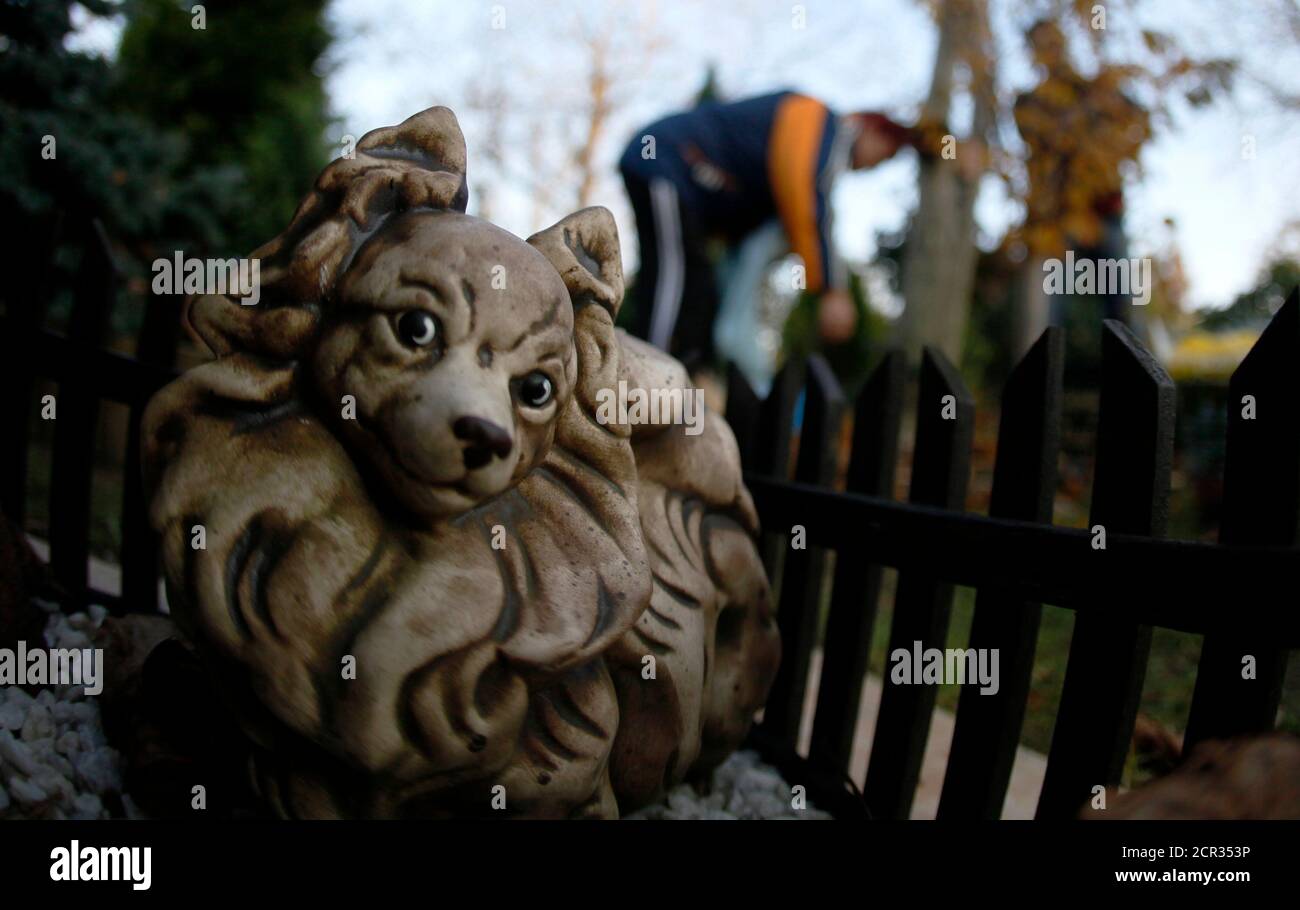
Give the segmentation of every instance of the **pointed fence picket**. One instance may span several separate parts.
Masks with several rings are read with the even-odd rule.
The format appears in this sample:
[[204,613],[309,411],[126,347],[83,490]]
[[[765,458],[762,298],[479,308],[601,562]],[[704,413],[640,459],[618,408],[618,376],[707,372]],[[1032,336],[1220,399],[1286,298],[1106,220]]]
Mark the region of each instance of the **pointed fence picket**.
[[[1122,615],[1100,615],[1085,611],[1076,617],[1062,694],[1037,813],[1040,818],[1074,815],[1096,787],[1118,784],[1131,739],[1151,642],[1151,624],[1140,622],[1140,605],[1131,603],[1125,588],[1112,592],[1112,604]],[[1103,536],[1117,533],[1162,537],[1167,519],[1174,437],[1175,391],[1171,378],[1126,327],[1114,321],[1106,323],[1103,344],[1099,423],[1089,542],[1097,562],[1110,556]]]
[[[1230,379],[1223,511],[1220,540],[1231,545],[1294,545],[1300,525],[1300,360],[1300,310],[1294,292]],[[1205,638],[1185,739],[1188,746],[1210,737],[1244,733],[1271,727],[1279,705],[1289,652],[1268,636],[1251,636],[1231,631]],[[1279,610],[1295,610],[1295,592],[1278,591],[1273,606]]]
[[[938,809],[938,818],[999,818],[1019,741],[1029,689],[1041,613],[1041,604],[1010,596],[992,586],[978,591],[972,620],[969,648],[997,650],[999,657],[999,684],[996,692],[983,692],[975,685],[962,688],[949,760]],[[1061,419],[1064,354],[1063,332],[1048,328],[1012,373],[1002,395],[997,453],[989,511],[995,517],[1051,524],[1056,481]]]
[[[815,761],[848,773],[873,630],[881,591],[883,571],[880,565],[853,558],[851,553],[836,557],[809,755]],[[855,410],[852,443],[845,485],[848,491],[887,499],[893,497],[906,365],[902,352],[891,351],[884,356],[860,393]]]
[[[974,425],[974,400],[955,369],[938,350],[927,349],[922,356],[916,422],[916,440],[908,502],[948,510],[962,510],[966,496]],[[904,818],[908,817],[927,742],[937,687],[906,682],[896,685],[890,673],[885,675],[864,791],[867,804],[876,817]],[[945,647],[953,597],[953,585],[925,567],[900,571],[891,626],[888,652]],[[936,562],[941,554],[932,554]]]

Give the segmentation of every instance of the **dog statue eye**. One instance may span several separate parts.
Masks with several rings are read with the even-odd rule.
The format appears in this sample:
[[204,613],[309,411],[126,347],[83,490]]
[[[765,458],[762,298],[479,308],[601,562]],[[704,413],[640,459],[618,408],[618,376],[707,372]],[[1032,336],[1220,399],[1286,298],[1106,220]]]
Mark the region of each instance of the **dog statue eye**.
[[426,347],[430,345],[437,339],[439,332],[438,320],[432,315],[422,310],[410,310],[401,314],[397,321],[397,329],[398,335],[402,342],[413,347]]
[[527,406],[533,408],[540,408],[547,404],[553,396],[553,387],[549,378],[541,372],[533,372],[523,377],[519,384],[518,392],[520,400]]

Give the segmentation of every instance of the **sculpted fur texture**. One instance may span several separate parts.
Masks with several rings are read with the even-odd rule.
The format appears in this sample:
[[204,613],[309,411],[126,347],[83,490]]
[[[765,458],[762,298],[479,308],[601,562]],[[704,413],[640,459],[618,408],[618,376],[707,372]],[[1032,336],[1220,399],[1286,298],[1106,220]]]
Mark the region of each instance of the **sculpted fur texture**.
[[525,241],[466,214],[465,145],[451,111],[434,108],[362,138],[354,158],[332,162],[283,234],[257,251],[263,283],[256,307],[219,295],[192,300],[188,322],[216,356],[159,392],[144,417],[144,467],[154,527],[161,533],[172,610],[233,705],[254,748],[257,791],[277,813],[293,817],[479,816],[612,817],[652,800],[686,775],[708,770],[739,744],[767,693],[780,654],[767,583],[754,541],[759,528],[730,429],[710,412],[697,436],[678,423],[625,425],[597,419],[598,399],[622,380],[631,388],[685,389],[689,379],[679,363],[613,328],[624,290],[617,233],[606,209],[584,209]]

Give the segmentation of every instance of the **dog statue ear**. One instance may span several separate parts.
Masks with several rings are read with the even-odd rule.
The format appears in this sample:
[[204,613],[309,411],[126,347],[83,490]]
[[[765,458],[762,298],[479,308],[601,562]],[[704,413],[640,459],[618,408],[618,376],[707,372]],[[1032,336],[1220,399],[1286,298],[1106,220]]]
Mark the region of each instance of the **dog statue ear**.
[[242,305],[238,299],[214,294],[195,297],[186,302],[185,321],[216,357],[245,352],[277,360],[295,360],[302,353],[315,328],[318,314],[312,309],[288,306],[269,309]]
[[551,227],[531,236],[527,242],[543,253],[561,275],[576,310],[594,302],[606,310],[613,321],[622,303],[624,288],[618,232],[612,215],[606,208],[597,206],[583,209],[566,217]]
[[465,212],[467,196],[465,140],[454,114],[446,107],[433,107],[415,114],[398,125],[369,131],[357,143],[352,154],[334,160],[321,172],[311,193],[303,201],[286,230],[251,254],[260,264],[260,290],[265,289],[264,302],[248,307],[232,296],[215,294],[193,297],[186,304],[186,321],[195,334],[219,357],[240,351],[281,360],[295,360],[311,337],[317,320],[316,303],[328,297],[339,274],[344,270],[359,246],[358,237],[373,231],[379,222],[393,213],[421,207]]

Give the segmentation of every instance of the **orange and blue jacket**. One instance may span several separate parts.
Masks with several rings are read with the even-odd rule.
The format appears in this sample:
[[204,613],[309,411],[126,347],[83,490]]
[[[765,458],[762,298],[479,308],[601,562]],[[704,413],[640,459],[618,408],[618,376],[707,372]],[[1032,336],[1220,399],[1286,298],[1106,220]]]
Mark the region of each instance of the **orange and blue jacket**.
[[836,115],[819,101],[789,90],[735,102],[706,104],[652,123],[635,136],[619,160],[625,180],[665,179],[673,184],[685,211],[691,214],[703,231],[736,241],[773,217],[779,217],[794,252],[804,261],[807,289],[814,292],[844,285],[839,267],[833,266],[829,194],[834,177],[847,164],[849,140]]

